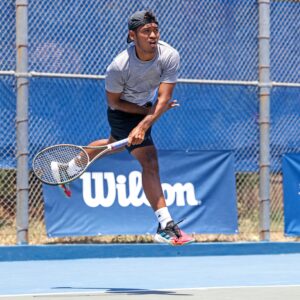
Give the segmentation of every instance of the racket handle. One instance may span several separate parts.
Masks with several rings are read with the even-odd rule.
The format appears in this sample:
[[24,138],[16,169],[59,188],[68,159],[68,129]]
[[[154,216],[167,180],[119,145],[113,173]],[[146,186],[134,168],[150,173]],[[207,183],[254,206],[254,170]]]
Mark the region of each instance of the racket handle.
[[112,150],[117,149],[122,147],[126,145],[127,145],[128,141],[128,138],[122,140],[120,140],[116,142],[110,144],[111,151]]

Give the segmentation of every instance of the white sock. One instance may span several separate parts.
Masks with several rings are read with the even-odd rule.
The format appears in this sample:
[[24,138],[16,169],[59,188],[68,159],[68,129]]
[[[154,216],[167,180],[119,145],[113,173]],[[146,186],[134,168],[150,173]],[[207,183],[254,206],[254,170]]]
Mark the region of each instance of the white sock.
[[167,207],[162,207],[164,208],[161,208],[156,211],[155,210],[155,214],[159,222],[162,229],[164,229],[169,221],[172,221],[172,219],[169,212]]
[[79,167],[76,163],[76,159],[71,160],[68,164],[68,168],[67,171],[70,176],[71,176],[78,173],[81,169],[81,167]]

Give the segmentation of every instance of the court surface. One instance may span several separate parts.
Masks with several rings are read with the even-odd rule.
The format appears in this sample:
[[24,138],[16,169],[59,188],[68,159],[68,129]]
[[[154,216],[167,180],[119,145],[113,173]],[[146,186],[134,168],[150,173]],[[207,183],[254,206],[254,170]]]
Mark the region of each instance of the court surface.
[[6,261],[0,262],[0,299],[41,300],[80,299],[108,299],[112,300],[119,299],[181,299],[226,300],[273,299],[296,300],[300,299],[300,254],[294,254],[202,256],[184,257],[97,258],[81,259],[21,261]]

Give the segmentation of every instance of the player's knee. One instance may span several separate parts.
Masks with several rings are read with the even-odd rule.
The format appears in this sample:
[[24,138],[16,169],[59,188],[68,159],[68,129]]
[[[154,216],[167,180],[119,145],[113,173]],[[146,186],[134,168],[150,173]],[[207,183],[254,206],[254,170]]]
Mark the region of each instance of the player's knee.
[[154,173],[158,173],[159,169],[157,158],[155,155],[146,155],[141,162],[142,167],[144,171],[152,172]]

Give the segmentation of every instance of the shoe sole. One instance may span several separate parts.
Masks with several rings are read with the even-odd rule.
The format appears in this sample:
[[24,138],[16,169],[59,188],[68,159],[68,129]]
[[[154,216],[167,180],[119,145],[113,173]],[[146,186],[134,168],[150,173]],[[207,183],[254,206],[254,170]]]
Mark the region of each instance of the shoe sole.
[[164,238],[160,235],[159,234],[155,234],[154,238],[154,242],[159,243],[166,243],[170,245],[173,245],[171,241]]
[[188,241],[184,243],[180,244],[171,244],[174,246],[183,246],[191,244],[195,242],[195,240],[190,240],[192,241]]
[[196,241],[194,240],[193,240],[180,244],[175,244],[171,241],[173,240],[168,240],[164,238],[160,235],[159,234],[155,234],[154,238],[154,242],[159,243],[166,243],[172,246],[182,246],[190,244],[194,242]]

